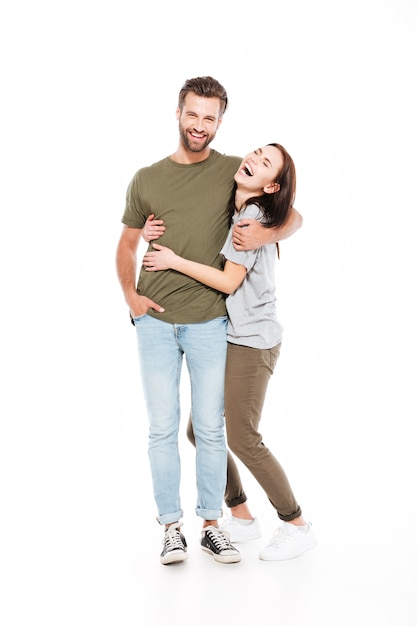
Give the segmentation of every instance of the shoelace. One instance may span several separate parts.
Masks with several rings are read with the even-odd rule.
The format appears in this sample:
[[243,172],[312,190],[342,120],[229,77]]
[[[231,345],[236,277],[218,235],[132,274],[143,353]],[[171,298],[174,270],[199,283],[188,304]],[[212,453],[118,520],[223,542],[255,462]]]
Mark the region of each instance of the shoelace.
[[164,546],[167,551],[178,549],[184,550],[184,546],[178,529],[174,527],[173,530],[169,529],[165,534],[164,541]]
[[279,527],[279,528],[275,530],[273,535],[271,539],[270,540],[268,545],[282,545],[294,539],[293,533],[289,533],[284,530],[283,527]]
[[210,538],[213,542],[218,550],[221,551],[228,549],[234,549],[230,542],[228,538],[224,532],[210,530],[206,532]]

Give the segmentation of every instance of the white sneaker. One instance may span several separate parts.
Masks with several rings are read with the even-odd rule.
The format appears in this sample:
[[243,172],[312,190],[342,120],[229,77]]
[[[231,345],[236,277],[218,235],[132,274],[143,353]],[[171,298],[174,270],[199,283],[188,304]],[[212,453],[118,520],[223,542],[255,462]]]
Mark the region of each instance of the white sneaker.
[[278,561],[291,559],[299,556],[309,550],[315,547],[318,543],[310,523],[302,527],[298,527],[293,524],[285,522],[275,531],[268,545],[260,551],[259,556],[260,560],[273,561]]
[[227,532],[232,543],[238,543],[252,541],[260,538],[261,536],[260,526],[257,518],[254,518],[250,524],[243,524],[238,521],[233,516],[229,516],[228,519],[221,524],[219,526],[221,530]]

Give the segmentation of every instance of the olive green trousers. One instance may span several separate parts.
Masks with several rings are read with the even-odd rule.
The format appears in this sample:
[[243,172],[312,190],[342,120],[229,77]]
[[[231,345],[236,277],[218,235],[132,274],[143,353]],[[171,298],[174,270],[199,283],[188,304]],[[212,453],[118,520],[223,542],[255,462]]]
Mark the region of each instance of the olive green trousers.
[[[225,494],[225,503],[230,508],[245,502],[247,499],[233,454],[246,466],[263,489],[280,519],[284,521],[290,521],[300,516],[302,512],[296,500],[288,479],[281,465],[263,441],[259,429],[268,384],[273,373],[280,353],[280,345],[267,349],[259,349],[228,343],[225,382],[225,410],[227,441],[229,447],[227,469],[227,482]],[[192,421],[191,416],[187,428],[187,437],[194,445],[194,437],[192,429]]]

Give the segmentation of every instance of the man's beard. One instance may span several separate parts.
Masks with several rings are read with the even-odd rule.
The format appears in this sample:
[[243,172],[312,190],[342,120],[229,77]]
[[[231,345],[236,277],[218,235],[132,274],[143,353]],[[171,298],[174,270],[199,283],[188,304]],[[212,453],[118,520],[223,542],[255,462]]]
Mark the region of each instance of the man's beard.
[[189,151],[198,153],[204,150],[210,143],[214,137],[210,135],[206,136],[205,140],[201,144],[201,142],[196,143],[192,142],[188,133],[181,125],[179,129],[182,141],[185,146]]

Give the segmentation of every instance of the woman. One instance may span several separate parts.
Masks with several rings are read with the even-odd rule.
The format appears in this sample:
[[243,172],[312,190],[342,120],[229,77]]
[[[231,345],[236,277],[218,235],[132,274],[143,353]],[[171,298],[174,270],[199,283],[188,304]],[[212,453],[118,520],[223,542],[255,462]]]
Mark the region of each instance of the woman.
[[[269,543],[258,555],[263,560],[286,560],[300,555],[317,544],[311,525],[305,521],[285,473],[278,461],[264,444],[258,429],[268,383],[273,372],[279,355],[283,329],[276,316],[274,267],[276,260],[277,247],[274,243],[251,251],[237,251],[233,247],[231,229],[221,252],[225,259],[224,271],[179,257],[169,248],[153,243],[155,251],[145,254],[143,264],[147,271],[157,271],[171,268],[227,294],[226,302],[229,318],[227,359],[225,385],[225,410],[228,447],[246,466],[262,487],[282,522]],[[252,152],[244,159],[234,177],[235,183],[229,210],[231,223],[245,218],[255,218],[268,227],[279,227],[285,223],[295,199],[296,175],[293,160],[283,146],[274,142]],[[232,514],[231,518],[222,524],[222,530],[227,531],[234,542],[256,539],[260,536],[258,521],[252,517],[233,457],[229,453],[227,483],[225,501]],[[189,423],[188,436],[193,441],[192,425]]]

